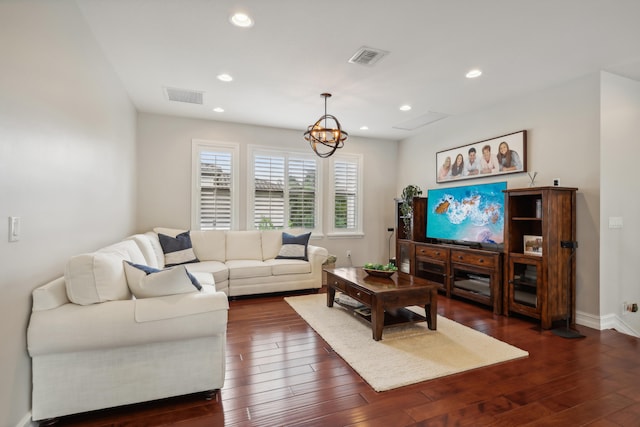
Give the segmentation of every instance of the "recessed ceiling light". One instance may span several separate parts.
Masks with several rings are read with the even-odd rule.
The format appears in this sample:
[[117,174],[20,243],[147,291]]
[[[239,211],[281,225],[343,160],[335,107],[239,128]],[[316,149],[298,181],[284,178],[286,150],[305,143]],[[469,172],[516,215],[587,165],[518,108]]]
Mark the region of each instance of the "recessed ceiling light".
[[254,24],[253,20],[247,14],[238,12],[240,13],[236,13],[230,17],[230,21],[233,25],[244,28],[248,28],[253,26]]
[[369,130],[368,126],[362,126],[361,125],[360,130]]
[[213,111],[217,113],[221,113],[225,111],[224,109],[220,107],[215,107],[217,108],[213,108]]
[[470,70],[466,75],[467,78],[476,78],[482,75],[482,71],[478,69],[472,69],[474,70]]
[[409,105],[404,105],[399,108],[402,111],[409,111],[413,108]]
[[224,73],[222,74],[220,74],[216,77],[220,80],[224,82],[231,82],[233,79],[233,77],[228,74]]

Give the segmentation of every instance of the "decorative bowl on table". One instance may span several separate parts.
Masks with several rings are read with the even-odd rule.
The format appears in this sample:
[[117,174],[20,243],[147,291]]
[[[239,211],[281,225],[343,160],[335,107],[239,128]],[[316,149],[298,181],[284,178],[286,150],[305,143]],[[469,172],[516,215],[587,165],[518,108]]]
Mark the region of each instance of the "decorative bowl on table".
[[377,277],[381,277],[390,278],[397,270],[397,266],[390,264],[385,265],[368,263],[364,265],[363,270],[369,275]]

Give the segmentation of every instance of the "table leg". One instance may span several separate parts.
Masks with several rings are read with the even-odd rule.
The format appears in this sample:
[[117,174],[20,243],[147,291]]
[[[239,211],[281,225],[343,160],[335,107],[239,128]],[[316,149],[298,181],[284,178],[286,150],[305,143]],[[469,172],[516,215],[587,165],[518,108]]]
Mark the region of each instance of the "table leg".
[[333,307],[335,296],[336,290],[332,286],[328,286],[327,293],[327,307]]
[[377,341],[381,340],[384,323],[384,310],[382,304],[376,303],[372,304],[371,311],[371,321],[373,340]]
[[430,291],[430,301],[424,306],[425,310],[425,315],[428,325],[429,330],[437,330],[437,291],[435,288]]

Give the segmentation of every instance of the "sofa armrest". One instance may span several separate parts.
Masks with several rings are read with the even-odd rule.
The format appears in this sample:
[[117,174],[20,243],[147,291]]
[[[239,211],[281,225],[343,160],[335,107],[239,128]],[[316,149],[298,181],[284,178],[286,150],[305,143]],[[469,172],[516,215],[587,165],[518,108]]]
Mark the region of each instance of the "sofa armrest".
[[160,316],[156,320],[136,321],[136,304],[142,300],[127,300],[111,301],[84,306],[70,303],[51,310],[32,312],[27,332],[28,351],[31,356],[112,348],[206,337],[225,334],[228,317],[228,301],[225,294],[211,289],[203,286],[203,291],[148,299],[155,300],[164,307],[175,306],[172,317]]
[[67,296],[64,277],[60,277],[46,284],[35,289],[32,293],[33,300],[32,311],[42,311],[54,309],[70,302]]
[[312,274],[315,270],[320,271],[322,270],[322,264],[327,260],[328,256],[328,250],[325,248],[311,245],[307,245],[307,251],[308,259],[311,265]]

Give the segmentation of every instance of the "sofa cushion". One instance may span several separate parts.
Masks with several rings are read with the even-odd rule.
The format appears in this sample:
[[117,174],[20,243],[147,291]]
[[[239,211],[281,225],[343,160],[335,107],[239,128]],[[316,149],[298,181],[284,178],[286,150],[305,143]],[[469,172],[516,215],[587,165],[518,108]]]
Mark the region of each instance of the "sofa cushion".
[[81,305],[88,305],[113,300],[122,300],[131,298],[124,271],[122,265],[123,255],[117,253],[103,252],[94,252],[71,257],[65,268],[65,280],[67,295],[71,302]]
[[199,261],[193,250],[189,233],[188,231],[173,237],[163,234],[158,235],[159,239],[165,258],[165,267],[169,267]]
[[238,279],[260,277],[266,277],[271,276],[271,265],[268,264],[262,261],[252,260],[229,260],[226,264],[229,269],[229,280]]
[[[136,243],[142,254],[145,260],[142,264],[147,265],[151,267],[158,268],[164,268],[164,262],[162,265],[158,264],[158,260],[156,250],[154,246],[153,241],[148,234],[136,234],[131,236],[127,237],[127,240],[131,240]],[[155,233],[149,233],[154,235],[158,245],[160,249],[160,253],[163,258],[164,256],[159,245],[159,242]],[[132,262],[140,263],[135,261],[134,261],[132,258]]]
[[257,230],[253,230],[249,231],[227,231],[226,236],[226,260],[263,260],[261,238],[261,232]]
[[164,270],[159,270],[146,266],[123,261],[124,269],[129,287],[136,298],[150,298],[192,292],[202,289],[200,284],[192,275],[190,276],[183,265]]
[[202,261],[198,263],[186,264],[185,266],[189,272],[194,273],[202,272],[206,272],[212,274],[214,279],[215,283],[220,283],[228,280],[229,276],[229,270],[226,264],[218,261]]
[[311,232],[295,236],[285,232],[282,232],[282,246],[276,259],[289,259],[308,260],[307,251],[307,247]]
[[213,275],[211,273],[203,272],[189,272],[189,274],[193,276],[198,282],[202,287],[207,286],[214,287],[215,289],[215,283]]
[[156,265],[150,262],[148,265],[154,266],[158,268],[164,268],[165,264],[164,263],[164,254],[161,247],[158,235],[156,232],[146,232],[144,235],[148,238],[151,245],[153,249],[156,259]]
[[201,261],[215,261],[224,262],[226,259],[226,232],[221,230],[215,230],[193,231],[189,232],[196,257]]
[[274,259],[278,254],[282,245],[282,230],[262,230],[261,233],[262,248],[263,260]]
[[296,274],[303,274],[311,272],[311,263],[307,261],[291,259],[271,259],[264,262],[271,265],[272,275],[277,276],[281,275]]

